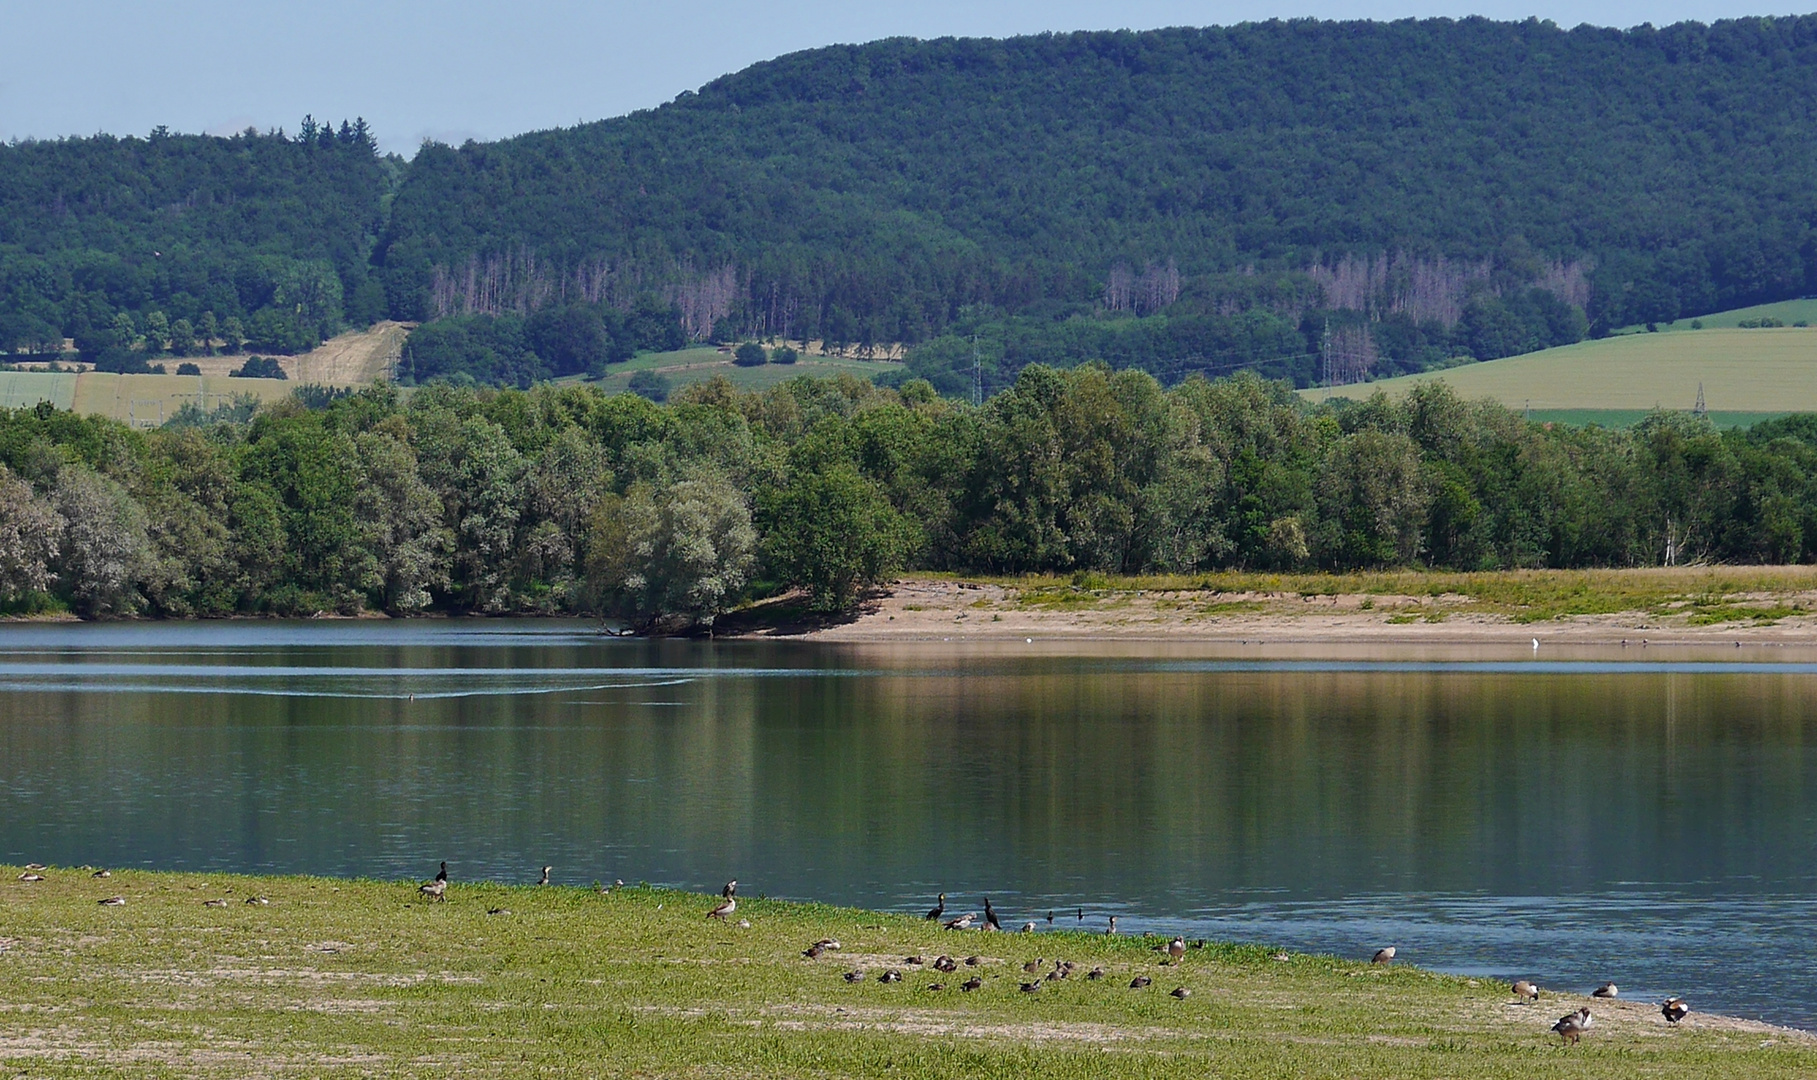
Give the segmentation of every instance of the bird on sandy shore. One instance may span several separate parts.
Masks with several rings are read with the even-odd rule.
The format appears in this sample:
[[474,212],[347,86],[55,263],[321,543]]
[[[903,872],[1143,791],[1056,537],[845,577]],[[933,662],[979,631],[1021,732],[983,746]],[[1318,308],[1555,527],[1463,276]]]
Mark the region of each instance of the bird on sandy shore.
[[1397,948],[1390,946],[1377,950],[1370,961],[1374,964],[1382,965],[1391,964],[1397,953]]
[[1592,991],[1592,996],[1598,998],[1614,999],[1618,997],[1619,993],[1619,988],[1612,982],[1605,982]]
[[448,883],[446,878],[438,877],[437,879],[419,887],[419,892],[433,901],[445,901],[445,895]]
[[998,917],[992,906],[988,897],[984,897],[984,901],[985,923],[987,928],[994,931],[1001,931],[1001,925]]
[[1176,936],[1166,947],[1167,954],[1176,963],[1183,957],[1186,947],[1183,936]]
[[1529,980],[1522,979],[1514,981],[1510,988],[1514,996],[1519,999],[1519,1003],[1533,1003],[1537,1001],[1539,994],[1539,988]]
[[735,895],[737,884],[736,879],[727,883],[722,890],[723,901],[708,912],[706,918],[710,919],[717,918],[723,921],[736,910],[737,904]]
[[924,918],[929,921],[940,919],[944,914],[945,908],[946,894],[943,892],[938,895],[937,903],[935,907],[928,911]]
[[550,877],[553,866],[543,866],[541,869],[541,874],[537,884],[540,886],[546,886],[550,884]]
[[1563,1043],[1567,1045],[1575,1044],[1590,1025],[1590,1010],[1586,1007],[1560,1018],[1551,1029],[1560,1036]]
[[944,928],[948,930],[965,930],[971,928],[975,923],[977,919],[976,913],[967,913],[944,923]]
[[1687,1016],[1690,1010],[1682,998],[1674,996],[1667,999],[1661,1004],[1661,1013],[1669,1024],[1677,1024]]

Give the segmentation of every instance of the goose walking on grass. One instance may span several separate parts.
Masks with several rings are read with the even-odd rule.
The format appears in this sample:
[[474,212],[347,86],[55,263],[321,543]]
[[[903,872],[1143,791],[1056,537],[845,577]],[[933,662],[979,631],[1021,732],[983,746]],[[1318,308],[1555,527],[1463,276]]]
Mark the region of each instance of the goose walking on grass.
[[706,918],[724,920],[737,909],[735,894],[737,885],[736,879],[727,883],[722,890],[723,901],[708,912]]
[[1180,961],[1186,949],[1185,939],[1181,936],[1177,936],[1166,946],[1166,951],[1169,957],[1176,963]]
[[1515,981],[1511,986],[1511,991],[1520,1003],[1536,1003],[1539,995],[1539,988],[1529,980],[1521,979]]
[[1667,999],[1661,1004],[1661,1013],[1669,1024],[1676,1025],[1684,1019],[1690,1011],[1683,998],[1674,996]]
[[948,930],[965,930],[970,928],[976,923],[977,917],[976,913],[967,913],[944,923],[944,928]]
[[942,891],[938,896],[937,903],[934,908],[928,911],[924,917],[928,921],[936,920],[943,917],[945,910],[946,894]]
[[437,879],[419,887],[419,892],[433,901],[444,902],[448,882],[445,878],[438,877]]

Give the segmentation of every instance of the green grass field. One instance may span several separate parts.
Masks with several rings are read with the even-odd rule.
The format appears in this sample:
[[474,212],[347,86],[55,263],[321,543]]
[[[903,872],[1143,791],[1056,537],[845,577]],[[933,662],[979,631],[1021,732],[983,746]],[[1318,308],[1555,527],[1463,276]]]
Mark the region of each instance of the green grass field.
[[1359,385],[1303,390],[1302,395],[1314,401],[1335,397],[1364,398],[1377,391],[1397,397],[1418,383],[1442,379],[1466,399],[1490,398],[1515,409],[1643,412],[1657,407],[1688,410],[1695,404],[1700,384],[1712,413],[1780,415],[1789,412],[1817,411],[1817,329],[1787,328],[1779,329],[1720,329],[1611,337],[1525,355]]
[[604,379],[595,384],[608,393],[625,391],[632,373],[642,370],[657,370],[670,380],[672,389],[678,389],[722,374],[741,390],[760,390],[797,376],[828,376],[843,372],[868,382],[878,374],[899,369],[903,365],[889,361],[858,360],[832,357],[804,356],[794,365],[767,364],[759,367],[742,368],[732,363],[730,356],[709,345],[670,352],[644,353],[624,363],[612,365]]
[[[1669,323],[1656,324],[1657,332],[1692,331],[1692,321],[1700,322],[1703,329],[1736,328],[1742,321],[1757,321],[1763,318],[1777,319],[1788,328],[1801,321],[1817,327],[1817,298],[1807,298],[1754,306],[1699,316],[1688,316]],[[1614,332],[1618,334],[1647,333],[1645,326],[1629,326]]]
[[[1027,934],[946,931],[917,917],[742,897],[731,925],[704,918],[716,899],[665,890],[453,883],[443,904],[422,899],[413,883],[117,871],[106,880],[55,867],[33,884],[0,867],[0,1065],[22,1076],[210,1076],[1051,1077],[1397,1077],[1795,1077],[1817,1073],[1817,1041],[1805,1034],[1702,1015],[1672,1029],[1647,1002],[1594,1002],[1596,1024],[1579,1046],[1563,1047],[1548,1027],[1589,999],[1547,992],[1536,1007],[1514,1004],[1501,980],[1442,976],[1404,966],[1214,943],[1165,965],[1154,941],[1076,930]],[[1043,980],[1023,971],[1035,959],[1045,973],[1061,958],[1075,963],[1069,979]],[[802,949],[828,936],[842,946],[809,960]],[[951,975],[931,969],[943,953],[962,962]]]

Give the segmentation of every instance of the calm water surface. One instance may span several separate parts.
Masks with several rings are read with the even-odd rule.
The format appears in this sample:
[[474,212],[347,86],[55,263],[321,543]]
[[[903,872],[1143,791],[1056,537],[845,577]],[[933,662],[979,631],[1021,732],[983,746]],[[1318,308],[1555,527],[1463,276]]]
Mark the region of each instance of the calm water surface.
[[1254,940],[1360,956],[1388,942],[1419,965],[1581,990],[1612,977],[1629,997],[1684,993],[1696,1007],[1816,1027],[1817,652],[1788,649],[1361,649],[1228,645],[652,643],[601,638],[577,622],[436,622],[0,627],[0,860],[426,878],[444,857],[457,879],[529,880],[546,861],[559,881],[640,880],[712,890],[735,875],[749,892],[920,911],[943,889],[956,910],[974,910],[987,893],[1009,921],[1100,928],[1116,912],[1125,927]]

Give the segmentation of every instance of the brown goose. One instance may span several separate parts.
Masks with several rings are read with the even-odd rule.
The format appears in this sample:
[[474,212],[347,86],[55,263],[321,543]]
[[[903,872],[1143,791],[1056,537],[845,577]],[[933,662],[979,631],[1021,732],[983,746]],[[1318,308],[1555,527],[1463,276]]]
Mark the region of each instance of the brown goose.
[[1619,988],[1612,982],[1605,982],[1592,991],[1592,996],[1598,998],[1613,999],[1618,997],[1619,993]]
[[1171,996],[1177,999],[1183,1000],[1190,996],[1192,992],[1189,988],[1183,987],[1178,987],[1169,993]]
[[1397,951],[1395,947],[1390,946],[1377,950],[1374,955],[1371,962],[1374,964],[1386,965],[1391,963],[1395,958]]
[[1555,1033],[1559,1034],[1563,1043],[1567,1045],[1575,1044],[1590,1024],[1590,1010],[1586,1007],[1578,1010],[1559,1019],[1552,1028]]
[[125,896],[114,896],[97,901],[100,906],[124,906],[127,902]]
[[965,930],[971,928],[977,921],[977,913],[967,913],[944,923],[944,928],[948,930]]
[[445,895],[448,883],[445,878],[440,878],[419,887],[419,892],[433,901],[445,901]]
[[41,882],[46,880],[45,876],[41,874],[33,872],[26,872],[19,875],[18,880],[22,882]]
[[888,969],[878,977],[878,981],[882,983],[894,983],[902,981],[902,974],[897,969]]
[[1130,981],[1129,988],[1134,989],[1140,989],[1145,988],[1152,983],[1152,979],[1144,975],[1138,975]]
[[737,882],[734,880],[729,882],[722,890],[723,901],[708,912],[706,918],[710,919],[717,918],[723,921],[736,910],[737,905],[735,895]]
[[1026,982],[1020,983],[1020,990],[1025,993],[1031,993],[1038,992],[1042,987],[1042,982],[1039,980],[1031,982]]
[[1177,936],[1166,946],[1166,951],[1168,955],[1173,961],[1178,962],[1183,956],[1186,949],[1186,944],[1182,936]]
[[944,973],[951,973],[955,972],[958,965],[950,956],[941,955],[934,961],[933,968]]
[[961,984],[961,990],[964,992],[970,992],[979,989],[983,984],[981,977],[973,976]]
[[844,980],[849,983],[856,983],[860,982],[864,979],[865,975],[864,971],[860,969],[855,969],[845,973],[843,976]]
[[1661,1013],[1669,1024],[1677,1024],[1687,1016],[1690,1010],[1682,998],[1674,996],[1667,999],[1661,1006]]
[[225,908],[229,906],[229,902],[223,898],[217,898],[204,901],[202,906],[213,908]]
[[1042,958],[1037,958],[1026,962],[1023,966],[1023,970],[1027,973],[1035,973],[1045,966],[1046,961]]
[[107,869],[99,869],[91,872],[91,878],[102,879],[111,878],[111,871]]
[[1521,979],[1515,981],[1511,986],[1511,993],[1523,1003],[1533,1003],[1537,1001],[1539,994],[1539,988],[1529,980]]
[[1088,979],[1094,981],[1102,979],[1105,975],[1104,969],[1101,967],[1094,967],[1087,975]]

